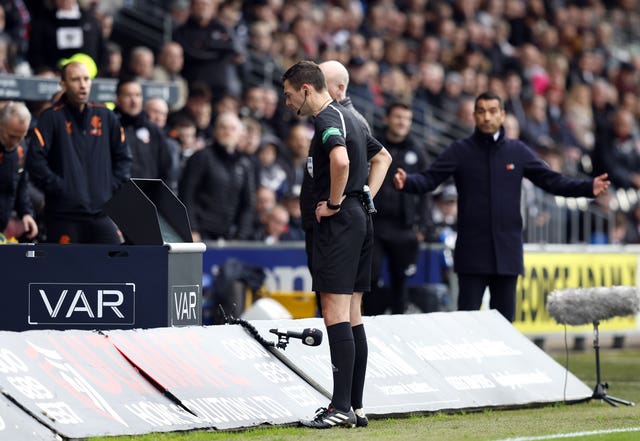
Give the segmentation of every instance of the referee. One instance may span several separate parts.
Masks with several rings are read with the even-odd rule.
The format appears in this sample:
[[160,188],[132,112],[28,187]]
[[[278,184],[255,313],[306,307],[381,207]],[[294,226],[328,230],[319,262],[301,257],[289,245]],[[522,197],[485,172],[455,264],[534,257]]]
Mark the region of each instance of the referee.
[[[366,426],[367,422],[362,403],[368,348],[361,313],[362,292],[370,290],[371,260],[373,233],[371,217],[366,208],[364,186],[369,185],[372,197],[379,189],[391,162],[391,157],[384,147],[370,135],[352,113],[331,98],[322,72],[316,63],[303,60],[290,67],[283,76],[284,92],[287,107],[297,116],[314,116],[314,136],[311,141],[307,170],[312,180],[312,195],[314,200],[316,222],[313,228],[313,258],[312,267],[313,289],[321,295],[322,313],[328,336],[333,373],[333,387],[332,400],[328,407],[319,409],[314,419],[300,422],[304,426],[318,428]],[[375,143],[377,152],[370,160],[370,171],[367,152]]]

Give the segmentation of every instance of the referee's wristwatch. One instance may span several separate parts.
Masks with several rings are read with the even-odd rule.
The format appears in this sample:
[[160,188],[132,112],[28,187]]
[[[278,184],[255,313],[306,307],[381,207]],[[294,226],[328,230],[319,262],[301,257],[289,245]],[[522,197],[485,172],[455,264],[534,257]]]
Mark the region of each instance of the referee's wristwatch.
[[335,204],[335,205],[331,203],[330,199],[327,199],[326,204],[328,209],[336,211],[340,209],[341,208],[341,204]]

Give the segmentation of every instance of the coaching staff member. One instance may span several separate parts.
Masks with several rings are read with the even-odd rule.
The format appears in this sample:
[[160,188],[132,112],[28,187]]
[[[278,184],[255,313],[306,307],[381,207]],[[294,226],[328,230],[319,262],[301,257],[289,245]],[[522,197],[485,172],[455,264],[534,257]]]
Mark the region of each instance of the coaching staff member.
[[91,86],[91,80],[86,66],[78,62],[71,62],[62,67],[61,78],[62,97],[52,107],[44,111],[38,121],[27,156],[27,168],[34,184],[45,193],[45,221],[47,241],[62,243],[91,243],[120,244],[121,240],[116,226],[102,210],[103,205],[111,198],[115,190],[130,178],[131,154],[118,118],[105,106],[88,102]]
[[28,189],[28,181],[24,167],[26,148],[23,140],[28,131],[31,119],[31,115],[24,103],[9,101],[0,108],[0,233],[4,232],[14,209],[24,228],[26,239],[34,239],[38,233],[38,228],[33,216],[33,208]]
[[458,310],[476,310],[480,308],[484,291],[488,285],[491,294],[490,307],[497,310],[510,321],[514,321],[515,309],[515,291],[518,275],[523,273],[523,242],[520,209],[521,181],[526,177],[537,186],[550,193],[567,197],[592,197],[600,195],[610,184],[606,174],[587,180],[571,179],[553,171],[521,141],[506,138],[502,126],[505,116],[504,104],[496,94],[486,92],[476,97],[474,109],[475,129],[471,136],[454,142],[423,172],[408,174],[400,167],[394,175],[394,184],[397,189],[413,193],[422,193],[432,191],[449,176],[453,176],[458,193],[458,233],[454,256],[454,267],[459,279]]
[[296,114],[314,116],[314,136],[311,141],[309,159],[307,168],[312,180],[312,193],[316,203],[313,239],[313,289],[321,293],[322,315],[327,329],[333,373],[333,390],[331,404],[326,408],[320,408],[314,419],[300,422],[307,427],[328,428],[336,426],[354,427],[359,419],[361,425],[366,425],[366,417],[362,410],[362,397],[366,370],[367,344],[360,310],[363,292],[370,289],[372,238],[372,221],[362,202],[363,186],[368,183],[373,196],[378,191],[391,162],[389,153],[378,142],[378,153],[371,158],[371,168],[368,172],[367,150],[370,143],[377,143],[352,113],[331,98],[322,72],[316,63],[308,61],[300,61],[288,69],[283,76],[284,93],[287,107]]

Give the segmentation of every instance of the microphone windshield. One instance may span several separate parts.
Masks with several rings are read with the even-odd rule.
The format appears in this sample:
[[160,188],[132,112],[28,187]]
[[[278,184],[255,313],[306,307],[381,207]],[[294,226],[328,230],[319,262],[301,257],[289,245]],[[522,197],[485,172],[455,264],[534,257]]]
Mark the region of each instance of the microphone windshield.
[[580,325],[589,324],[597,321],[606,320],[618,316],[623,317],[637,314],[640,309],[640,298],[637,287],[627,286],[613,286],[611,287],[576,288],[553,291],[548,298],[546,307],[550,316],[554,318],[559,324]]
[[315,328],[307,328],[302,331],[302,343],[309,346],[317,346],[321,344],[323,335],[321,331]]

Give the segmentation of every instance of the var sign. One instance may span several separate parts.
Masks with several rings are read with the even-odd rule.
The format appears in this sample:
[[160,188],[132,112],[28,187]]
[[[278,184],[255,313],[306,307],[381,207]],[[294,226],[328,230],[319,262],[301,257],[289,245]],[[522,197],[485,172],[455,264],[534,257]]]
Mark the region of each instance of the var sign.
[[171,287],[170,305],[170,322],[173,326],[196,325],[202,325],[201,313],[202,309],[202,297],[199,285],[176,285]]
[[29,324],[37,325],[42,324],[98,325],[131,325],[135,323],[135,284],[130,283],[29,283]]

